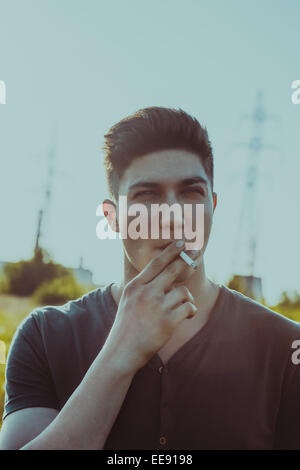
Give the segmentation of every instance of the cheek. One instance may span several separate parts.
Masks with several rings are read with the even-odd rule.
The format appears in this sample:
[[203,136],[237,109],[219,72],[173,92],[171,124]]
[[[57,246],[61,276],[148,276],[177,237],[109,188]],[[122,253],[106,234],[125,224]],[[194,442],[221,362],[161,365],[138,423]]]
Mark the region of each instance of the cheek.
[[190,210],[184,212],[184,225],[185,233],[190,235],[190,239],[192,234],[198,234],[202,231],[205,233],[210,230],[211,220],[211,207],[207,204],[199,204],[198,207],[196,205]]
[[204,213],[204,223],[205,233],[209,232],[211,227],[212,221],[212,212],[209,207],[206,207]]
[[205,211],[204,216],[204,244],[203,251],[205,251],[210,235],[211,230],[212,226],[213,216],[212,210],[209,208]]
[[211,210],[206,210],[204,214],[204,241],[206,246],[208,239],[210,235],[212,223],[212,214]]

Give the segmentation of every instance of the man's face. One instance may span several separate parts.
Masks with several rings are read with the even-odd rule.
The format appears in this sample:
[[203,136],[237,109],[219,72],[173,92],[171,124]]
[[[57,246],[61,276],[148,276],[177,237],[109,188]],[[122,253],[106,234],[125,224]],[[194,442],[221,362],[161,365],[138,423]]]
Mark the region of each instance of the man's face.
[[[170,237],[166,239],[162,235],[162,227],[165,223],[162,217],[159,221],[159,239],[151,239],[151,227],[154,222],[151,218],[151,205],[156,204],[166,204],[171,207],[175,203],[181,206],[183,215],[184,211],[184,204],[189,204],[192,211],[192,227],[194,231],[197,227],[195,216],[196,204],[204,204],[204,242],[201,251],[201,257],[205,250],[211,230],[213,214],[216,204],[216,194],[212,192],[210,183],[199,157],[185,150],[163,150],[134,159],[121,178],[119,188],[119,196],[127,196],[127,210],[131,205],[139,203],[147,207],[148,219],[149,239],[133,239],[129,238],[123,240],[125,253],[128,260],[139,273],[151,259],[162,251],[163,247],[176,238],[175,225],[181,225],[183,238],[188,241],[184,236],[184,219],[174,219],[171,211],[170,230]],[[127,216],[127,227],[138,216]],[[118,221],[121,219],[118,213]],[[119,205],[117,211],[121,210]],[[192,269],[188,269],[191,274]]]

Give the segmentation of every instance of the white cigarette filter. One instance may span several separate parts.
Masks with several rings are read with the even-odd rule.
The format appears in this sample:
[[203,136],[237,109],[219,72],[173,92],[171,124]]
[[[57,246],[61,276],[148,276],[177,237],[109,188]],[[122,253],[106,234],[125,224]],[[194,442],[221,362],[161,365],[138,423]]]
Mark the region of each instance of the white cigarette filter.
[[182,250],[179,256],[190,266],[195,270],[197,269],[197,264],[183,251]]

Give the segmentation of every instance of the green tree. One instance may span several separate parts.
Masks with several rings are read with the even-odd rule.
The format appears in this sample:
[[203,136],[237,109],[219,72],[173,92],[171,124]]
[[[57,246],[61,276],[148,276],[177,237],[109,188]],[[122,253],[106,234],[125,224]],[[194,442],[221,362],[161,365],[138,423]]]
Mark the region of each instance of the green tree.
[[6,263],[4,267],[4,274],[7,282],[6,285],[6,291],[12,294],[20,296],[30,296],[43,282],[51,280],[58,277],[65,276],[70,274],[70,270],[59,264],[53,262],[50,258],[49,254],[43,249],[40,248],[35,251],[33,258],[29,260],[22,260],[16,263]]

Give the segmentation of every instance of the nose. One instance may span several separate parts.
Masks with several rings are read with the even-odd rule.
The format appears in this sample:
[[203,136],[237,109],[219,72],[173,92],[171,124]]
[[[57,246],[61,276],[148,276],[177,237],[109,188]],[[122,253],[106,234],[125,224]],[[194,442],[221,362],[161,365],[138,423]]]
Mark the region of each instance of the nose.
[[166,201],[164,202],[170,206],[174,205],[172,204],[177,204],[179,203],[178,200],[176,193],[174,190],[169,190],[166,195]]
[[170,236],[171,239],[178,239],[183,237],[183,209],[176,196],[176,193],[173,191],[169,191],[165,203],[166,205],[164,210],[162,210],[162,214],[160,220],[160,227],[162,231],[162,234],[167,234],[164,236]]

